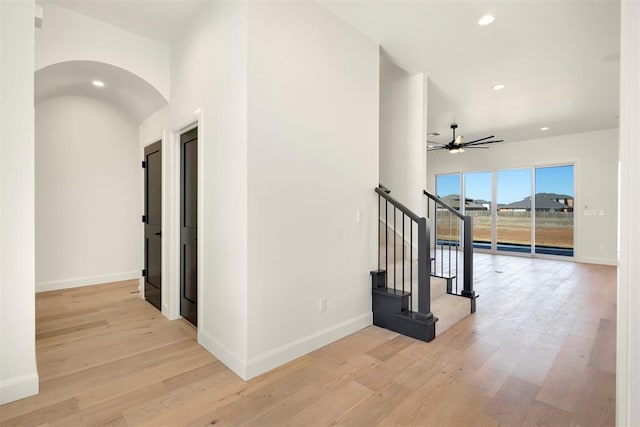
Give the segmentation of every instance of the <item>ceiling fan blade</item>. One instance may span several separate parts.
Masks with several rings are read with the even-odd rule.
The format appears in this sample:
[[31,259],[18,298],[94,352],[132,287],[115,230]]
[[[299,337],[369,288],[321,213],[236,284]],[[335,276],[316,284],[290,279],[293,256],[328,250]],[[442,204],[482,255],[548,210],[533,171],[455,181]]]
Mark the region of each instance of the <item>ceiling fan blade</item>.
[[492,135],[490,136],[489,136],[482,138],[471,141],[470,141],[466,144],[469,144],[482,141],[493,138],[496,136]]
[[476,146],[466,146],[463,148],[467,149],[465,148],[474,149],[489,149],[492,147]]
[[436,147],[430,148],[427,149],[428,153],[430,151],[436,151],[446,149],[446,147],[444,146],[440,147]]
[[472,142],[463,144],[463,146],[467,147],[468,146],[473,146],[489,144],[502,142],[505,140],[495,140],[493,141],[488,141]]
[[428,145],[429,144],[433,144],[443,146],[448,145],[445,143],[441,143],[427,140]]

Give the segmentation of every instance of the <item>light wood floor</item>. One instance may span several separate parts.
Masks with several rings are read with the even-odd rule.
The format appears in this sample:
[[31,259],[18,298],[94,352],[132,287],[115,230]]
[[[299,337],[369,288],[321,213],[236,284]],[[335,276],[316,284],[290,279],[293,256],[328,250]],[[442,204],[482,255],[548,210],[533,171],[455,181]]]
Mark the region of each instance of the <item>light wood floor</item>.
[[498,425],[562,425],[601,426],[614,424],[615,390],[616,269],[610,267],[523,258],[477,255],[475,264],[478,311],[428,345],[372,326],[245,383],[194,342],[195,331],[183,321],[169,322],[136,294],[136,281],[37,294],[37,353],[41,394],[0,407],[0,424],[67,426],[96,425],[139,425],[162,426],[193,425],[419,425],[441,426]]

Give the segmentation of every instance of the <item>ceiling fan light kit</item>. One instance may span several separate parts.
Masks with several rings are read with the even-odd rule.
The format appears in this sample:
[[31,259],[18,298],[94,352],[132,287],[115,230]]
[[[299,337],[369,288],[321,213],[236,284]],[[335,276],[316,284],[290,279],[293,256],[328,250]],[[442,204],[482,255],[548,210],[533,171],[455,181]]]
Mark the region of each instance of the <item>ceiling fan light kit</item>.
[[456,136],[456,130],[458,126],[455,122],[451,124],[452,134],[452,138],[450,142],[446,144],[436,142],[428,140],[428,147],[427,151],[446,150],[451,154],[462,153],[468,148],[486,149],[491,147],[483,146],[485,145],[502,142],[504,140],[491,140],[496,137],[493,135],[467,142],[463,142],[463,135]]

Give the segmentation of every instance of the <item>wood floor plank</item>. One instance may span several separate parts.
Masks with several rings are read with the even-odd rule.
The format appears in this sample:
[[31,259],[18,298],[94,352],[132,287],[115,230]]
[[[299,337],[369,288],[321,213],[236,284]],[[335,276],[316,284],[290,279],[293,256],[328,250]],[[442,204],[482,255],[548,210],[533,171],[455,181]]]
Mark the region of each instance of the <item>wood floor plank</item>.
[[527,382],[514,377],[510,377],[493,399],[489,402],[485,408],[484,413],[502,424],[511,425],[522,425],[529,413],[535,401],[536,396],[539,390],[539,386]]
[[2,426],[14,426],[39,425],[47,422],[51,422],[61,418],[69,414],[76,414],[79,410],[78,402],[76,398],[71,398],[50,405],[39,408],[12,418],[7,419],[2,421]]
[[611,373],[615,373],[616,363],[616,328],[615,321],[606,319],[600,319],[599,326],[596,335],[595,340],[589,359],[588,366],[594,368],[600,369]]
[[615,426],[615,374],[598,369],[587,368],[582,378],[580,395],[577,400],[572,420],[575,425],[584,426]]
[[526,353],[514,369],[512,375],[525,381],[541,386],[545,380],[550,369],[560,351],[560,346],[549,345],[538,340],[528,348]]
[[308,406],[302,411],[290,419],[290,423],[295,426],[318,425],[330,425],[345,415],[363,401],[373,394],[372,390],[354,381],[347,383]]
[[538,400],[572,413],[581,388],[581,379],[587,366],[588,358],[595,340],[573,335],[569,335],[552,366],[537,396]]
[[401,335],[399,335],[394,338],[382,344],[367,352],[371,356],[379,360],[384,361],[391,357],[395,355],[405,348],[414,343],[414,340],[408,337]]
[[393,410],[411,394],[412,390],[396,382],[392,382],[369,396],[352,409],[336,420],[336,425],[350,425],[373,426],[380,420]]
[[103,425],[126,422],[122,414],[123,411],[138,404],[165,394],[167,391],[163,384],[158,382],[155,382],[147,386],[132,388],[121,390],[120,394],[113,394],[99,403],[88,405],[80,411],[49,423],[50,426],[55,427]]
[[538,401],[533,403],[533,404],[523,424],[526,426],[540,426],[557,427],[570,426],[571,424],[572,414],[566,411]]
[[58,329],[51,330],[46,332],[41,332],[36,334],[36,338],[41,341],[52,337],[56,337],[62,335],[67,335],[75,332],[82,331],[88,331],[89,333],[93,333],[95,328],[109,325],[106,320],[100,320],[98,321],[82,323],[77,325]]

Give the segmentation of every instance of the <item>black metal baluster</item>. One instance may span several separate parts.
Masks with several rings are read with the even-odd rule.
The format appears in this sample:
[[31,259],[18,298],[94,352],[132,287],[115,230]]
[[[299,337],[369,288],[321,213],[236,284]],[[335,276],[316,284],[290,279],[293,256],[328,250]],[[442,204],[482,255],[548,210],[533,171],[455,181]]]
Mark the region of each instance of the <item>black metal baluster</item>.
[[413,265],[412,250],[413,246],[412,241],[413,235],[412,231],[413,225],[413,219],[411,219],[410,224],[410,234],[411,232],[410,240],[410,291],[411,291],[409,299],[410,309],[411,312],[413,307],[412,303],[413,291],[413,283],[412,278],[413,274]]
[[402,291],[404,294],[405,288],[404,284],[405,280],[405,215],[403,212],[402,217],[402,246],[403,244],[402,251]]
[[378,217],[377,215],[378,223],[378,231],[377,236],[378,234],[377,262],[378,270],[380,270],[380,255],[381,257],[380,249],[381,240],[380,219],[380,215],[381,211],[380,207],[381,197],[378,193]]
[[396,290],[397,266],[396,245],[396,237],[397,233],[396,228],[396,213],[397,209],[394,204],[394,214],[393,218],[394,222],[393,223],[394,227],[393,234],[394,239],[393,240],[393,251],[394,271],[394,291]]
[[[388,281],[389,266],[388,268],[388,200],[385,199],[385,274]],[[388,288],[388,283],[386,283],[386,288]]]
[[[441,240],[440,247],[441,261],[441,265],[440,276],[444,276],[443,267],[444,269],[444,246]],[[442,214],[442,213],[443,212],[439,213]]]
[[[448,246],[448,273],[447,271],[448,277],[451,277],[451,252],[452,240],[450,240]],[[451,238],[452,236],[452,231],[451,220],[452,216],[450,212],[449,214],[449,234]]]
[[458,257],[459,249],[461,241],[461,228],[459,222],[458,223],[458,244],[457,244],[455,253],[456,253],[455,271],[456,275],[455,277],[456,285],[456,294],[458,294],[458,277],[459,273],[458,266]]

